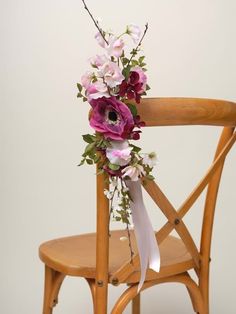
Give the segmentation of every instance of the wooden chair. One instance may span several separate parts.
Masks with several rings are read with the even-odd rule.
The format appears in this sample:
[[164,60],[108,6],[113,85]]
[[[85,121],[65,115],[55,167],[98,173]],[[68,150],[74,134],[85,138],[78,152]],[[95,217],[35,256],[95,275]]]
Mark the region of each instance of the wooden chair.
[[[148,98],[143,100],[138,107],[139,113],[148,126],[204,125],[223,126],[223,130],[219,141],[214,160],[206,174],[179,209],[177,211],[155,182],[151,180],[143,186],[166,217],[168,221],[156,234],[161,254],[161,269],[159,274],[148,269],[146,280],[143,286],[142,290],[161,283],[177,282],[185,285],[192,301],[194,312],[202,314],[209,314],[209,268],[212,231],[217,194],[224,162],[227,154],[236,140],[236,133],[234,129],[236,125],[236,104],[231,102],[217,100],[177,98]],[[120,237],[125,235],[125,231],[112,231],[110,239],[108,235],[109,205],[103,192],[107,185],[104,175],[98,175],[97,180],[97,233],[81,235],[53,240],[40,245],[39,254],[45,265],[45,286],[43,314],[51,314],[53,308],[57,302],[59,290],[65,276],[76,276],[85,278],[90,286],[95,314],[107,314],[108,284],[118,285],[124,283],[129,286],[117,301],[112,310],[112,314],[122,313],[129,302],[132,301],[132,314],[140,314],[140,293],[137,295],[137,287],[140,276],[139,265],[139,259],[136,247],[133,265],[130,261],[130,256],[127,242],[120,241]],[[207,186],[208,186],[203,218],[200,249],[198,249],[183,220],[186,214]],[[198,279],[196,283],[187,272],[192,269],[196,272]],[[174,237],[169,234],[175,229],[180,237]],[[135,244],[134,234],[131,234],[132,240]]]

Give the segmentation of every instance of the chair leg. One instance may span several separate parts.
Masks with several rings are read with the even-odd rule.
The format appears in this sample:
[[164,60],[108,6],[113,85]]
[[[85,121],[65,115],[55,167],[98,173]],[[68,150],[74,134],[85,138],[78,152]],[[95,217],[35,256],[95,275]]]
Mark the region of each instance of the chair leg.
[[50,299],[53,283],[53,276],[54,278],[53,270],[49,268],[49,267],[45,265],[45,275],[44,292],[44,297],[43,310],[43,314],[52,314],[52,308],[50,303]]
[[[201,274],[199,283],[200,289],[202,295],[204,306],[204,314],[209,314],[209,267],[210,266],[206,267],[201,270]],[[201,312],[200,314],[202,314]]]
[[43,314],[52,314],[53,310],[53,308],[58,302],[58,296],[61,285],[65,277],[65,275],[58,272],[57,272],[46,265],[45,266],[45,278],[44,295],[43,310]]
[[108,283],[106,282],[100,281],[95,283],[95,314],[107,314],[107,308],[108,290]]
[[202,292],[204,304],[205,313],[203,314],[209,314],[209,283],[207,282],[204,288],[203,290],[202,288]]
[[85,278],[90,288],[90,290],[92,297],[93,304],[93,308],[94,314],[96,310],[95,306],[96,292],[96,287],[95,280],[93,279]]
[[188,291],[192,304],[193,308],[195,313],[199,314],[199,313],[196,302],[195,301],[194,297],[191,291],[188,287],[186,287]]
[[132,314],[140,314],[140,297],[141,299],[140,292],[132,301]]

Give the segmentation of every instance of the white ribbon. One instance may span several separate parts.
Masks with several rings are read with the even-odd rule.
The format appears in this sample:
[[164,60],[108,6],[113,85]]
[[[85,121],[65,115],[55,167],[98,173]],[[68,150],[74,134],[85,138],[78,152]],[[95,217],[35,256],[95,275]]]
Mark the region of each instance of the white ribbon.
[[140,260],[141,274],[139,283],[138,288],[138,293],[140,290],[145,280],[146,274],[147,269],[149,268],[159,273],[160,267],[160,254],[159,249],[153,229],[145,206],[143,200],[141,184],[140,180],[136,181],[127,180],[126,184],[129,189],[130,195],[132,199],[131,204],[132,217],[134,226],[134,230],[138,249]]

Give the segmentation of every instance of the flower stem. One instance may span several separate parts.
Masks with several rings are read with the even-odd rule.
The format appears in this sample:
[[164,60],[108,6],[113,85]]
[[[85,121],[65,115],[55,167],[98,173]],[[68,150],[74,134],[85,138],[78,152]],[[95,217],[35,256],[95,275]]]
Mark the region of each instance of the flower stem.
[[114,219],[114,217],[113,202],[115,194],[117,190],[117,186],[116,186],[113,192],[113,193],[112,197],[110,201],[110,205],[109,220],[109,236],[111,236],[110,229],[111,216],[112,214]]
[[84,5],[84,7],[87,11],[95,25],[102,37],[108,46],[108,41],[106,39],[102,30],[99,26],[98,23],[94,18],[87,5],[85,2],[85,0],[82,0],[82,1]]
[[134,57],[136,52],[137,52],[142,43],[143,40],[147,32],[148,28],[148,23],[145,24],[145,29],[143,34],[139,42],[136,47],[133,51],[132,56],[131,56],[127,65],[128,67],[130,63]]
[[131,237],[129,226],[128,222],[126,225],[126,229],[127,231],[129,244],[130,252],[130,263],[133,264],[133,256],[134,254],[132,246]]

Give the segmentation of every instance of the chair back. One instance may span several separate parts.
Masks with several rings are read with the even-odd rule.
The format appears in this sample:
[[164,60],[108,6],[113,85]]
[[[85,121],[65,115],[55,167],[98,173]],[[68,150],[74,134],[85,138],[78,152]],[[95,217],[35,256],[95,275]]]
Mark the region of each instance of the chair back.
[[[195,125],[221,126],[223,129],[218,144],[213,162],[205,175],[178,209],[174,207],[155,181],[147,181],[143,182],[143,187],[148,193],[168,220],[162,228],[156,234],[156,236],[159,246],[174,229],[177,232],[191,255],[194,262],[194,267],[199,277],[201,286],[201,279],[207,275],[209,271],[210,251],[215,208],[218,190],[225,159],[236,140],[236,132],[234,131],[236,124],[236,104],[232,102],[217,100],[185,98],[145,98],[137,105],[138,113],[145,122],[147,127],[160,126]],[[97,281],[107,273],[109,241],[108,233],[109,215],[109,204],[103,192],[108,184],[105,175],[100,175],[97,179]],[[207,186],[207,191],[202,226],[200,250],[196,245],[188,229],[183,220],[184,217]],[[139,265],[139,257],[136,255],[131,265],[129,261],[119,269],[107,280],[118,283],[126,281],[130,275]],[[102,261],[99,257],[103,256]]]

